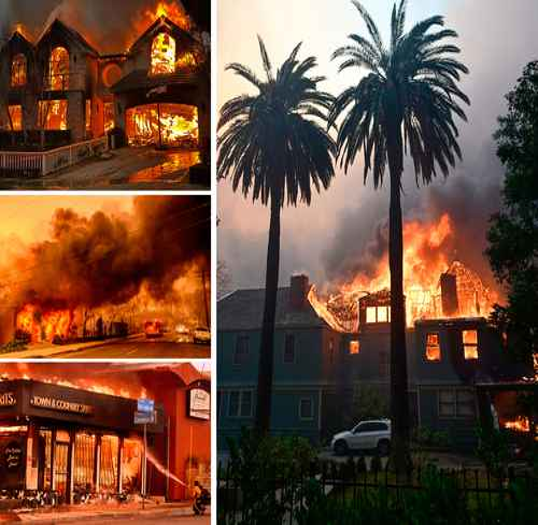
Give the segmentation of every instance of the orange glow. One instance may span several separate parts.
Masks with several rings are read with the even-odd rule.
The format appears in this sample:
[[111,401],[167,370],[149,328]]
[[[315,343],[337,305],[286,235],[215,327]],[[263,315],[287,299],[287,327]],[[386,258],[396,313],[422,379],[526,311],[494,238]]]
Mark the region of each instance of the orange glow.
[[67,50],[62,47],[55,47],[51,53],[49,63],[48,79],[49,83],[48,88],[51,90],[67,90],[69,87],[69,55]]
[[133,22],[135,35],[141,34],[147,30],[149,26],[162,17],[166,17],[183,30],[189,31],[191,29],[192,23],[189,17],[179,3],[171,0],[166,1],[160,0],[162,1],[155,2],[153,7],[144,9],[137,14]]
[[[416,320],[425,319],[488,316],[494,303],[498,300],[497,294],[485,287],[478,275],[458,261],[453,261],[450,247],[456,233],[449,215],[445,213],[437,222],[426,224],[419,221],[409,221],[403,227],[404,249],[404,289],[407,325],[412,326]],[[371,276],[360,272],[351,281],[340,284],[338,292],[331,294],[326,300],[326,305],[347,330],[356,330],[357,308],[358,300],[364,295],[390,289],[390,273],[387,255],[379,261]],[[441,297],[440,276],[445,273],[455,276],[458,301],[458,310],[449,316],[443,312]]]
[[104,105],[104,128],[105,132],[108,132],[115,128],[114,106],[113,102],[106,102]]
[[87,132],[91,132],[92,126],[92,118],[91,120],[92,112],[92,103],[91,99],[87,99],[85,105],[85,128]]
[[[175,146],[186,145],[197,146],[199,133],[198,126],[198,112],[196,107],[178,104],[160,104],[158,108],[156,104],[149,104],[127,110],[126,127],[129,144],[133,146],[142,146],[161,143],[166,146]],[[159,121],[160,123],[160,139],[159,136]]]
[[26,58],[24,54],[17,54],[13,59],[12,63],[11,74],[11,87],[20,87],[25,85],[27,81],[27,62]]
[[478,334],[476,330],[462,330],[462,340],[464,348],[464,356],[466,360],[474,360],[478,359]]
[[439,334],[435,333],[431,333],[426,335],[426,359],[429,361],[439,361],[441,358],[441,352],[439,340]]
[[12,131],[22,131],[22,105],[9,105],[8,109],[11,121]]
[[[504,428],[523,433],[531,433],[531,425],[528,417],[519,416],[513,420],[505,421],[503,425]],[[538,441],[538,425],[536,425],[535,434],[535,440]]]
[[65,339],[69,337],[73,319],[73,312],[69,310],[63,310],[43,312],[40,308],[28,303],[17,313],[16,324],[16,328],[28,334],[33,342],[47,341],[51,342],[57,337]]
[[46,130],[67,130],[67,100],[63,99],[61,100],[39,101],[38,112],[38,119],[41,127]]
[[151,75],[161,75],[174,73],[175,69],[176,55],[176,40],[166,33],[159,33],[153,41],[151,52]]

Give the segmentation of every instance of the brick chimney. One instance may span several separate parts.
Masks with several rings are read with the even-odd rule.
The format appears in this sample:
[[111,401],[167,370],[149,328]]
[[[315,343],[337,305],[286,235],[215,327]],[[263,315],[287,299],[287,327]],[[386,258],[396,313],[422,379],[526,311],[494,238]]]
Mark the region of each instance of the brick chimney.
[[289,299],[290,303],[291,310],[302,310],[306,307],[307,303],[307,299],[308,293],[310,289],[309,276],[302,274],[300,275],[292,275],[290,279],[290,295]]

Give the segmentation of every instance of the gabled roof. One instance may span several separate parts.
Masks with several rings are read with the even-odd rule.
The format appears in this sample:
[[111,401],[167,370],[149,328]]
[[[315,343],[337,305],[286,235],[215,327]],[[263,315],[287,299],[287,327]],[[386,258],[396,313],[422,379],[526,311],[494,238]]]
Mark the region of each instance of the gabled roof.
[[36,45],[38,46],[50,36],[54,32],[58,32],[64,35],[67,39],[81,47],[86,53],[97,56],[99,55],[98,51],[86,41],[82,35],[75,30],[69,27],[59,19],[55,19],[46,29],[40,37]]
[[195,85],[198,81],[198,75],[194,72],[179,71],[169,75],[148,75],[147,71],[143,70],[135,70],[122,78],[114,85],[110,89],[111,93],[116,93],[130,91],[138,89],[147,89],[178,84],[186,85],[187,84]]
[[5,42],[4,46],[2,46],[0,50],[2,53],[9,48],[15,46],[19,45],[27,49],[32,49],[33,45],[26,37],[18,31],[15,31],[11,37]]
[[180,47],[186,47],[190,45],[194,45],[196,42],[192,35],[180,27],[167,17],[163,15],[157,19],[155,21],[131,46],[129,51],[133,54],[136,50],[146,39],[150,39],[162,30],[167,30],[174,38],[180,42]]
[[[218,330],[257,330],[261,329],[263,317],[265,289],[245,289],[236,291],[221,299],[218,303]],[[277,295],[276,324],[277,328],[329,328],[328,324],[316,312],[308,300],[302,310],[292,308],[290,301],[290,287],[278,289]]]

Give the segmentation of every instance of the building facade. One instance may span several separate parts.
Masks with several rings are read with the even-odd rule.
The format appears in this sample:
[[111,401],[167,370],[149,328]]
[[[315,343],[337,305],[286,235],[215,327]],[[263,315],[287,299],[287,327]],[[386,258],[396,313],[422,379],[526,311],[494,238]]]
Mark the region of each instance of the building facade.
[[[322,311],[317,312],[310,300],[308,278],[304,276],[293,276],[289,288],[279,289],[275,343],[272,432],[276,434],[294,434],[303,436],[318,444],[326,443],[334,433],[350,426],[357,403],[359,390],[375,393],[388,413],[369,415],[376,418],[388,416],[390,388],[390,294],[365,295],[359,302],[357,331],[351,332],[338,330]],[[454,446],[466,449],[475,447],[480,416],[476,385],[483,381],[501,381],[504,368],[500,339],[483,317],[417,321],[406,333],[410,413],[412,427],[444,432]],[[226,437],[237,437],[242,426],[252,426],[255,403],[255,392],[264,294],[263,290],[239,290],[220,300],[218,306],[218,323],[219,448],[226,448]],[[290,300],[295,296],[301,298],[299,302]],[[301,305],[300,310],[294,310],[294,305]]]

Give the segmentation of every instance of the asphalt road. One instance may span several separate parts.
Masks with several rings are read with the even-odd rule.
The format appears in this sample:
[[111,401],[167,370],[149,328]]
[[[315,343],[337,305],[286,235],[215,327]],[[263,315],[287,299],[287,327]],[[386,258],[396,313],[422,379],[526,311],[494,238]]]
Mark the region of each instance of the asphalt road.
[[134,359],[141,358],[145,359],[164,358],[187,358],[191,359],[202,358],[210,358],[211,349],[209,345],[203,345],[191,343],[180,343],[170,340],[158,338],[159,339],[146,339],[144,336],[136,339],[127,339],[124,341],[105,342],[99,346],[77,351],[70,351],[65,353],[55,354],[53,358],[100,359],[106,359],[127,358]]
[[[134,514],[119,514],[117,518],[110,515],[106,515],[106,524],[127,524],[150,525],[160,524],[203,525],[207,525],[211,524],[211,519],[209,513],[201,517],[192,515],[177,514],[172,511],[155,511],[154,513]],[[74,521],[68,518],[62,519],[60,513],[57,519],[50,520],[47,524],[104,524],[104,518],[97,514],[91,518],[78,518]],[[42,522],[27,522],[23,520],[18,524],[45,524]]]

